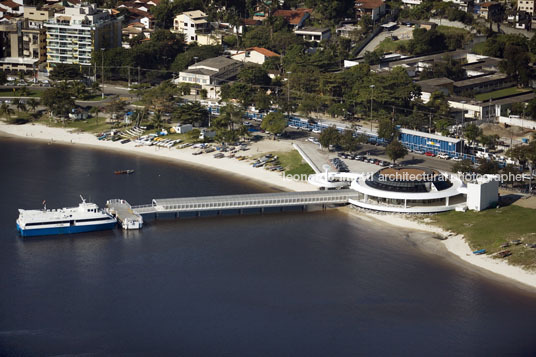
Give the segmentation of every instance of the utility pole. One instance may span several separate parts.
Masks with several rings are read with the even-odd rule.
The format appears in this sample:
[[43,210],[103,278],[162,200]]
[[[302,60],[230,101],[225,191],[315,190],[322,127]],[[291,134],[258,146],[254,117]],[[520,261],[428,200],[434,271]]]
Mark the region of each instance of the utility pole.
[[285,72],[288,74],[287,79],[287,119],[291,118],[290,117],[290,74],[293,73],[289,71]]
[[128,72],[128,88],[132,87],[131,86],[131,79],[130,66],[127,66]]
[[138,86],[141,82],[140,81],[140,70],[141,70],[139,65],[138,67]]
[[371,91],[371,100],[370,117],[370,129],[372,135],[373,127],[372,123],[373,107],[373,96],[375,85],[370,85]]
[[429,133],[431,133],[432,121],[432,113],[429,113]]
[[102,98],[103,100],[105,96],[104,93],[104,50],[106,49],[102,48],[101,49],[101,67],[102,91]]

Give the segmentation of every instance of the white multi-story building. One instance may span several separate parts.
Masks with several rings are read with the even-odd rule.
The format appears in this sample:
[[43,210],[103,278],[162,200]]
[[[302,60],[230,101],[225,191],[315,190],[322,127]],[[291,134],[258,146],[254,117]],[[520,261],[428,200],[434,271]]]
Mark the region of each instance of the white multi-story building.
[[172,32],[176,33],[180,33],[184,34],[186,43],[198,42],[198,34],[202,34],[205,35],[211,32],[211,28],[208,19],[207,15],[203,12],[198,10],[181,13],[174,18],[174,24]]
[[422,2],[422,0],[402,0],[402,3],[405,5],[410,7],[420,5]]
[[121,46],[121,18],[112,17],[108,12],[96,8],[96,4],[92,4],[88,6],[66,7],[64,14],[54,14],[56,15],[44,24],[47,30],[47,63],[49,68],[55,64],[61,63],[70,64],[91,65],[91,61],[92,55],[95,50],[112,48]]
[[524,11],[528,13],[532,16],[534,16],[535,0],[519,0],[517,4],[518,8],[517,7],[518,11]]

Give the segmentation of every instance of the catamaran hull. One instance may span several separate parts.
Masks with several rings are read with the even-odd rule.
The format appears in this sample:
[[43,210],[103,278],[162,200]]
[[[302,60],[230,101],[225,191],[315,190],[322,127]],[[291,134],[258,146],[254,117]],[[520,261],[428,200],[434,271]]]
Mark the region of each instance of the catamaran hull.
[[22,229],[17,222],[17,229],[19,233],[22,237],[40,236],[49,235],[54,235],[67,234],[88,232],[105,230],[109,230],[115,228],[117,222],[109,222],[111,223],[106,223],[90,225],[86,225],[58,227],[37,228],[33,229]]

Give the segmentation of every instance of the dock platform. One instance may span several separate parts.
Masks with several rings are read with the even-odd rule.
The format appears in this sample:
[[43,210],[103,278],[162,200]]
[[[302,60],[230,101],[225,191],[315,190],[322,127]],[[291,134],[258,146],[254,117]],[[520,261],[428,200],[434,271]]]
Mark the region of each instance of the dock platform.
[[122,228],[126,230],[137,229],[142,228],[143,224],[143,219],[141,215],[133,210],[131,206],[127,201],[120,199],[112,199],[107,201],[106,206],[106,210],[111,214],[116,217],[121,224]]

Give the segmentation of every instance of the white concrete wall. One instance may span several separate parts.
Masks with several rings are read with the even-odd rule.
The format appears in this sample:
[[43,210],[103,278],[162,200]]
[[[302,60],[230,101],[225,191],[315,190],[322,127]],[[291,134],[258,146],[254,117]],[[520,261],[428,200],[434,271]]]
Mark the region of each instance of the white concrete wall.
[[261,65],[265,62],[266,58],[264,55],[256,51],[252,50],[250,51],[246,51],[238,53],[232,56],[232,59],[245,62],[252,63],[261,64]]
[[499,119],[499,123],[502,123],[507,124],[512,126],[516,126],[533,130],[536,130],[536,121],[525,119],[517,118],[513,118],[500,116]]
[[498,202],[498,188],[499,182],[497,179],[493,179],[492,176],[487,176],[486,179],[481,180],[475,183],[467,183],[467,207],[472,210],[479,211],[489,208],[494,207]]

